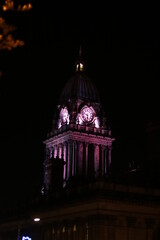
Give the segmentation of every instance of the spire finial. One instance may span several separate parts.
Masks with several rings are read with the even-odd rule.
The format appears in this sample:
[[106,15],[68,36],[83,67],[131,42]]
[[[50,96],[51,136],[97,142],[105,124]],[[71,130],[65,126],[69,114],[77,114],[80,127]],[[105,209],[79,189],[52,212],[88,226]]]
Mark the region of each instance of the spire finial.
[[76,71],[82,71],[80,72],[84,71],[84,65],[82,59],[82,47],[80,44],[79,52],[78,61],[77,59],[76,66]]
[[83,56],[82,55],[82,46],[80,44],[79,53],[79,57]]

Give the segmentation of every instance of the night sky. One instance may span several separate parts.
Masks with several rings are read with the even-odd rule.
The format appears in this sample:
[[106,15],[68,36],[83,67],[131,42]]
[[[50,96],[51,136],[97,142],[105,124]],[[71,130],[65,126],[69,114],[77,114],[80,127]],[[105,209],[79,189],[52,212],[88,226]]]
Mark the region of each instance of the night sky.
[[59,95],[65,83],[74,73],[74,64],[81,44],[82,52],[86,66],[87,75],[95,82],[100,93],[111,127],[113,135],[116,139],[113,159],[115,168],[119,169],[121,162],[126,162],[131,157],[145,160],[146,148],[146,141],[145,128],[148,122],[155,119],[159,121],[160,117],[159,98],[159,64],[160,44],[159,27],[160,21],[156,6],[148,5],[143,6],[137,5],[109,4],[103,5],[99,3],[93,4],[79,3],[71,6],[58,3],[52,6],[34,1],[32,11],[24,13],[5,13],[6,22],[15,24],[17,28],[15,35],[25,41],[25,46],[9,51],[0,52],[0,69],[3,73],[0,84],[0,107],[1,111],[0,124],[0,154],[1,166],[0,171],[1,189],[0,202],[10,205],[12,202],[28,200],[30,193],[33,197],[40,193],[43,180],[43,170],[44,150],[43,141],[52,124],[52,118]]

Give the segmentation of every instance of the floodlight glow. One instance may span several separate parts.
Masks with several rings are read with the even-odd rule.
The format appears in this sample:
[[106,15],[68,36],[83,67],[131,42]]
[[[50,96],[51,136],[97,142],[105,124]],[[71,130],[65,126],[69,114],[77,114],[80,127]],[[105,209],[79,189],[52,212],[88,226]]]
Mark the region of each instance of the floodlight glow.
[[27,237],[23,236],[22,239],[23,240],[32,240],[30,237],[26,236]]
[[34,218],[35,223],[36,222],[39,222],[40,220],[40,218],[36,217],[38,218]]

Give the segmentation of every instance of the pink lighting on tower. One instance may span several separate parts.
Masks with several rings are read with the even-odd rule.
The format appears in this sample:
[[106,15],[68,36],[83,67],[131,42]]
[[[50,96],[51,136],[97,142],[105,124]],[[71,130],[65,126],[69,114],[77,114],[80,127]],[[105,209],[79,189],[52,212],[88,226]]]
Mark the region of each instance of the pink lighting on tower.
[[95,117],[94,124],[95,122],[95,127],[98,128],[100,128],[100,121],[98,117]]
[[[49,133],[46,140],[44,142],[47,150],[52,151],[52,155],[49,160],[46,155],[45,163],[44,184],[46,188],[46,194],[49,194],[48,189],[53,192],[59,190],[56,188],[57,180],[56,182],[57,174],[56,165],[53,166],[54,162],[60,167],[61,181],[61,186],[70,186],[70,182],[74,181],[74,179],[84,179],[84,176],[89,181],[93,179],[98,178],[101,174],[104,178],[110,174],[111,156],[111,147],[114,140],[111,136],[110,129],[107,128],[107,121],[104,110],[100,103],[99,95],[95,86],[85,74],[83,70],[83,64],[81,61],[81,48],[79,56],[76,62],[76,74],[68,80],[60,96],[60,101],[57,106],[58,114],[55,115],[54,123],[51,134]],[[54,184],[52,179],[55,179]]]

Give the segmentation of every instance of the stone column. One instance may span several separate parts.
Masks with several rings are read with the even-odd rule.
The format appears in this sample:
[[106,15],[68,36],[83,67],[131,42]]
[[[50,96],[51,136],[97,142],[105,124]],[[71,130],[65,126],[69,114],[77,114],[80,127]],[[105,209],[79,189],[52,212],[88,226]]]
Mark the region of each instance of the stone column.
[[76,166],[75,161],[75,140],[72,145],[72,176],[76,175],[75,174],[75,164]]
[[50,158],[50,149],[47,147],[45,150],[45,158],[48,159]]
[[67,178],[67,152],[66,148],[67,150],[66,143],[64,143],[63,146],[63,158],[65,162],[64,166],[63,179],[66,180]]
[[72,176],[75,176],[77,173],[77,143],[75,140],[72,144]]
[[107,173],[109,174],[111,170],[111,152],[112,146],[109,146],[108,149],[108,169]]
[[68,154],[67,169],[67,178],[71,177],[72,171],[72,155],[73,147],[72,149],[73,145],[72,147],[72,141],[68,141]]
[[78,157],[77,146],[78,148],[77,143],[75,140],[74,145],[74,155],[75,169],[74,167],[75,171],[75,176],[77,173],[77,163],[78,165],[77,161],[78,161],[77,155]]
[[105,173],[105,147],[103,146],[101,146],[101,169],[100,170],[103,177]]
[[57,151],[58,153],[57,149],[57,145],[55,145],[54,148],[54,158],[58,157],[57,156]]
[[66,143],[64,143],[63,146],[63,159],[65,163],[64,165],[63,172],[63,180],[66,180],[67,176],[66,171]]
[[95,176],[99,175],[98,174],[99,166],[99,145],[95,144],[94,147],[94,168]]
[[77,168],[78,170],[78,174],[81,175],[82,173],[82,169],[83,155],[83,142],[78,142],[78,159],[77,164],[78,164]]
[[85,174],[87,177],[88,173],[88,143],[85,143]]
[[52,158],[52,156],[53,148],[51,147],[50,146],[49,151],[50,158]]
[[58,147],[58,156],[60,160],[62,157],[62,144],[59,144]]
[[108,147],[106,147],[104,151],[104,175],[107,175],[108,167]]

